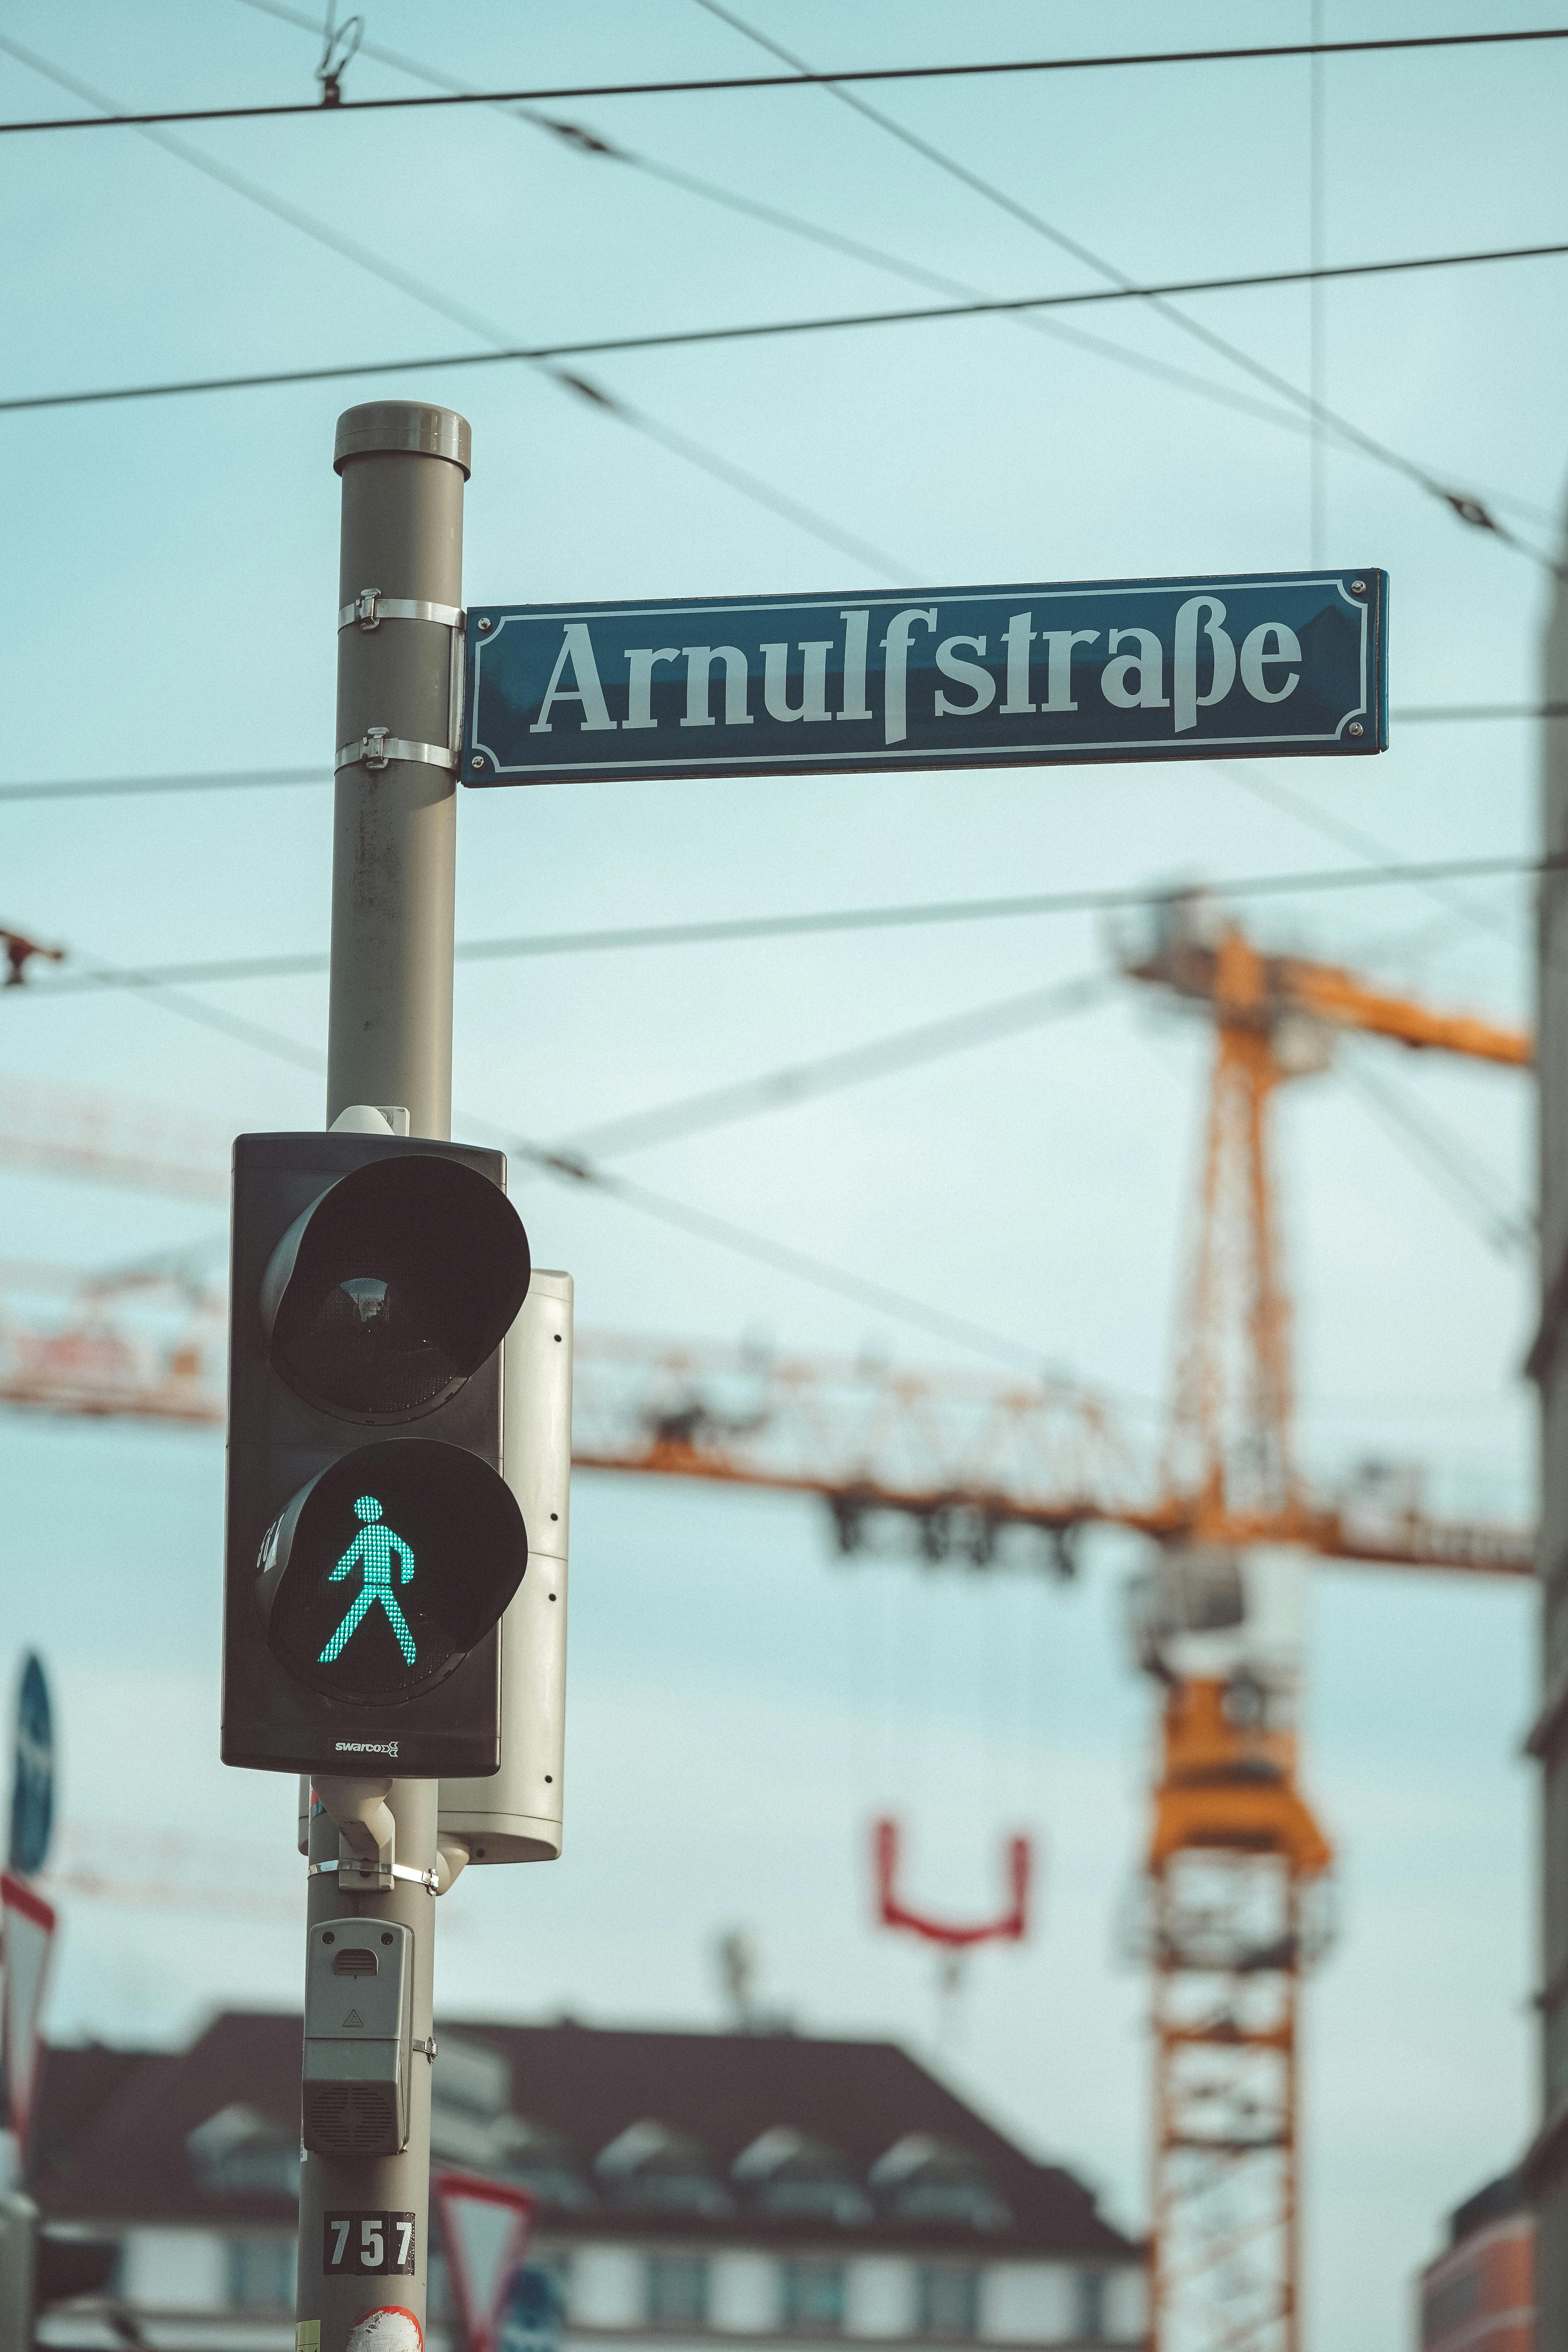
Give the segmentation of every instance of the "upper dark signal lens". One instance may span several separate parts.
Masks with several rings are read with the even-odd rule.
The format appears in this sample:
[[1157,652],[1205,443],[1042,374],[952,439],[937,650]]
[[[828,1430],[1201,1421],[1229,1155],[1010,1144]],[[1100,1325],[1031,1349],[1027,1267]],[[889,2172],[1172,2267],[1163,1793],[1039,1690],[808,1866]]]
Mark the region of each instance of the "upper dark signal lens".
[[271,1362],[298,1395],[322,1410],[369,1424],[405,1423],[431,1412],[455,1394],[500,1344],[526,1296],[530,1268],[528,1244],[521,1221],[499,1185],[459,1163],[425,1156],[392,1155],[343,1176],[300,1215],[275,1249],[261,1286],[260,1309]]

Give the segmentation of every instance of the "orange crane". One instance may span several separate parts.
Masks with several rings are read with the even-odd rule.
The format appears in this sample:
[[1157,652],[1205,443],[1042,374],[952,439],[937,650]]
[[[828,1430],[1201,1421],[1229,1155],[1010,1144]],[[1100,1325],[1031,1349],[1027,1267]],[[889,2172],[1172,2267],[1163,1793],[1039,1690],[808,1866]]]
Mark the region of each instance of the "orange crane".
[[1138,1947],[1152,1968],[1154,2047],[1152,2352],[1300,2352],[1300,2266],[1297,2024],[1300,1978],[1324,1946],[1331,1846],[1299,1786],[1296,1725],[1300,1646],[1289,1623],[1289,1555],[1269,1560],[1265,1545],[1342,1552],[1347,1533],[1308,1500],[1292,1444],[1289,1316],[1274,1210],[1268,1109],[1282,1082],[1327,1067],[1339,1034],[1349,1030],[1516,1068],[1532,1063],[1532,1041],[1521,1032],[1384,993],[1342,968],[1295,956],[1268,956],[1200,894],[1178,894],[1162,907],[1151,951],[1125,967],[1129,976],[1203,1006],[1216,1031],[1194,1249],[1188,1273],[1164,1466],[1165,1496],[1184,1509],[1185,1528],[1143,1584],[1139,1614],[1142,1661],[1167,1686]]

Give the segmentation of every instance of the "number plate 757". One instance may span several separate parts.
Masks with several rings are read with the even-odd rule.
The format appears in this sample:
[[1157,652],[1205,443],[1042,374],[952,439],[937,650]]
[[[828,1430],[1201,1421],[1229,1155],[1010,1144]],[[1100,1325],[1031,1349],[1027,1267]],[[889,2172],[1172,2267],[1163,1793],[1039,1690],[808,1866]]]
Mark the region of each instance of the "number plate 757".
[[410,2212],[339,2212],[324,2215],[322,2270],[325,2275],[382,2276],[415,2273],[415,2215]]

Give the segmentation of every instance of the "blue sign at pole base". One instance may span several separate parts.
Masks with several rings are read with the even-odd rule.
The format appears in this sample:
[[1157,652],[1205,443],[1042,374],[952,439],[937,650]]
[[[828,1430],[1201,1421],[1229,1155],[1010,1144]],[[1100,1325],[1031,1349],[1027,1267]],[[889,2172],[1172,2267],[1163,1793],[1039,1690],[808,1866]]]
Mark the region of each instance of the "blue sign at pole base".
[[907,591],[892,593],[542,606],[479,606],[469,610],[461,776],[471,786],[637,778],[845,772],[1248,756],[1370,754],[1387,748],[1386,573],[1369,567],[1341,572]]
[[42,1869],[49,1847],[53,1819],[54,1745],[48,1690],[41,1660],[33,1653],[26,1658],[17,1695],[9,1832],[6,1867],[12,1873],[28,1876]]

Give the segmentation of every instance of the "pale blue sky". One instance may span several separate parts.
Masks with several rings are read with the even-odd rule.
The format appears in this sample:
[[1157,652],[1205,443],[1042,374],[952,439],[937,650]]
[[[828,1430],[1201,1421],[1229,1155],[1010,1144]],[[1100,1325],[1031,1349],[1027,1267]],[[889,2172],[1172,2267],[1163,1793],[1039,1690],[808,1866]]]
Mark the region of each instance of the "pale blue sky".
[[[715,2017],[708,1939],[743,1918],[765,1949],[769,1994],[813,2026],[935,2034],[929,1963],[867,1928],[862,1822],[897,1795],[932,1900],[982,1904],[1016,1819],[1047,1840],[1046,1906],[1029,1951],[977,1962],[950,2063],[1031,2142],[1088,2166],[1128,2221],[1143,2210],[1142,1990],[1110,1953],[1137,1845],[1150,1704],[1122,1658],[1112,1543],[1071,1593],[837,1573],[804,1507],[583,1480],[577,1496],[570,1846],[558,1869],[463,1883],[440,1962],[448,2000],[475,2013]],[[331,753],[338,409],[384,386],[452,401],[474,425],[466,588],[479,602],[881,586],[847,557],[526,370],[512,367],[0,418],[6,776],[26,779],[310,763]],[[1338,1570],[1316,1577],[1309,1778],[1342,1855],[1343,1939],[1309,2007],[1310,2341],[1350,2352],[1408,2341],[1407,2281],[1450,2203],[1516,2153],[1531,2124],[1530,1615],[1526,1595]],[[1404,729],[1383,761],[637,785],[467,795],[461,812],[459,936],[1355,863],[1316,827],[1355,824],[1410,858],[1521,851],[1534,839],[1534,745],[1516,726]],[[1287,568],[1311,555],[1301,435],[998,320],[594,362],[607,389],[896,558],[898,584]],[[1071,1023],[625,1162],[665,1191],[1015,1334],[1055,1362],[1142,1399],[1163,1395],[1206,1040],[1123,993]],[[192,146],[520,338],[577,337],[901,302],[899,281],[491,114],[468,113],[193,131]],[[199,1435],[5,1425],[6,1629],[44,1644],[62,1696],[66,1813],[89,1845],[112,1822],[238,1840],[235,1865],[288,1900],[289,1789],[215,1763],[219,1448]],[[132,132],[0,141],[2,394],[472,347],[479,339]],[[477,1115],[542,1138],[1105,964],[1104,928],[1082,919],[459,969],[457,1097]],[[1447,1494],[1501,1509],[1529,1497],[1528,1269],[1496,1255],[1334,1075],[1282,1104],[1281,1165],[1310,1461],[1328,1472],[1374,1450],[1420,1458]],[[1308,256],[1307,67],[1292,63],[921,86],[873,101],[1131,272],[1176,277],[1302,265]],[[139,961],[324,945],[330,795],[307,788],[4,805],[4,919],[91,957]],[[1547,540],[1563,482],[1563,269],[1557,260],[1339,286],[1325,298],[1327,397],[1358,424]],[[1568,56],[1547,47],[1327,66],[1325,253],[1331,261],[1547,241],[1567,236],[1559,140]],[[1000,293],[1070,288],[1088,272],[823,94],[563,104],[558,110],[663,162]],[[1544,576],[1394,473],[1331,453],[1325,559],[1391,572],[1394,704],[1531,697]],[[583,1324],[941,1360],[937,1343],[596,1200],[532,1181],[518,1192],[540,1262],[573,1268]],[[747,71],[759,54],[691,0],[477,0],[458,13],[368,0],[370,37],[477,84]],[[64,1076],[247,1128],[318,1120],[315,1079],[131,996],[44,995],[0,1001],[0,1075]],[[751,20],[824,64],[1305,37],[1308,5],[1125,5],[1113,25],[1037,1],[752,0]],[[0,31],[122,104],[310,96],[312,38],[244,2],[9,5]],[[281,1918],[125,1911],[69,1904],[58,2019],[71,2031],[174,2033],[211,2000],[295,1997],[298,1936]],[[1509,882],[1275,902],[1258,930],[1504,1019],[1529,1015],[1527,895]],[[99,1263],[209,1234],[210,1211],[0,1173],[5,1254]],[[1528,1090],[1509,1072],[1415,1067],[1365,1053],[1523,1202],[1532,1139]],[[1310,365],[1305,293],[1209,297],[1194,313],[1299,383]],[[319,1045],[325,988],[314,980],[209,988],[211,1002]],[[1131,351],[1239,386],[1158,320],[1121,310],[1076,321]],[[1324,1],[1327,33],[1461,29],[1480,11]],[[79,103],[0,54],[0,118]],[[413,86],[361,58],[353,95]]]

